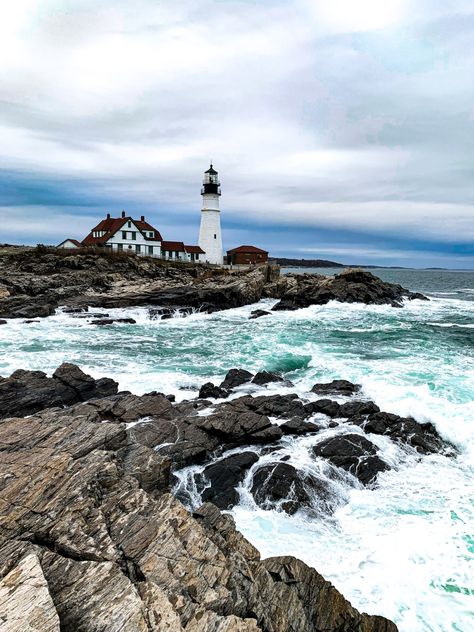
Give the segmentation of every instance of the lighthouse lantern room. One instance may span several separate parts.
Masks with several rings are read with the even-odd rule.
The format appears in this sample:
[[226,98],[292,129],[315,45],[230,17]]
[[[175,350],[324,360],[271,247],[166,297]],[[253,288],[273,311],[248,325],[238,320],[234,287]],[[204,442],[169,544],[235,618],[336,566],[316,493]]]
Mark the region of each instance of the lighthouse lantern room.
[[223,254],[219,202],[219,198],[221,194],[218,172],[214,169],[211,162],[210,168],[204,174],[203,183],[201,191],[202,199],[201,220],[199,238],[199,245],[205,253],[204,257],[205,261],[214,264],[223,264]]

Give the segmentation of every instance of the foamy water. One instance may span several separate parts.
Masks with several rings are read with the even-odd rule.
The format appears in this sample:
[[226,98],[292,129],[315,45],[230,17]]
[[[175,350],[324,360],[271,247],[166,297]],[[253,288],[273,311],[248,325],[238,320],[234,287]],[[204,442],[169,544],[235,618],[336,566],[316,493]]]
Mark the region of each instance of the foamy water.
[[[438,288],[429,303],[415,300],[402,309],[379,306],[329,304],[247,320],[255,305],[209,315],[195,314],[183,319],[151,320],[146,309],[106,310],[111,316],[134,317],[138,324],[100,327],[62,313],[28,326],[15,320],[0,328],[0,375],[7,375],[17,368],[40,369],[50,373],[63,361],[75,362],[96,377],[107,375],[119,381],[121,388],[140,393],[156,390],[176,394],[179,399],[192,398],[203,381],[219,382],[230,367],[282,371],[296,386],[284,389],[274,384],[265,389],[242,387],[239,391],[307,393],[315,382],[343,378],[362,384],[364,394],[387,411],[434,423],[441,434],[457,446],[461,454],[455,459],[437,455],[420,458],[409,449],[399,448],[383,437],[370,436],[393,469],[379,475],[377,487],[368,490],[349,477],[336,482],[339,505],[331,518],[300,513],[293,516],[257,508],[250,493],[252,469],[240,489],[241,502],[232,512],[241,531],[258,547],[263,556],[294,554],[319,570],[358,608],[374,614],[382,614],[396,621],[401,632],[466,632],[474,628],[474,317],[473,288],[465,281],[453,290]],[[284,438],[282,454],[298,469],[323,467],[310,456],[310,448],[320,437]],[[271,307],[273,301],[262,301],[258,307]]]

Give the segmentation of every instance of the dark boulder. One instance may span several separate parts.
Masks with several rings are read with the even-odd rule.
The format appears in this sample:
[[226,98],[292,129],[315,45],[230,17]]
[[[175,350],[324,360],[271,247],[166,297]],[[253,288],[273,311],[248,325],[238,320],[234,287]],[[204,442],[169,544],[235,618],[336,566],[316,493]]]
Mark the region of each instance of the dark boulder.
[[270,315],[270,312],[261,309],[257,309],[257,310],[252,311],[249,317],[249,319],[255,319],[268,315]]
[[433,424],[429,423],[420,423],[409,417],[405,418],[394,414],[382,412],[377,412],[370,415],[365,421],[361,421],[359,425],[367,432],[377,434],[389,435],[392,439],[405,442],[415,447],[417,451],[424,454],[435,453],[446,451],[453,453],[454,448],[442,439]]
[[201,386],[199,393],[199,398],[203,399],[214,398],[216,399],[228,397],[228,392],[224,389],[217,386],[210,382],[208,382]]
[[6,325],[7,323],[7,321],[2,319],[0,319],[0,325]]
[[359,269],[348,269],[334,276],[328,276],[305,274],[295,274],[285,275],[286,287],[281,287],[279,293],[280,303],[272,307],[274,311],[307,307],[311,305],[323,305],[333,300],[347,303],[388,304],[394,307],[402,307],[404,298],[429,300],[418,293],[413,293],[398,285],[385,282],[378,277],[367,271]]
[[338,394],[348,396],[352,395],[361,390],[361,386],[359,384],[355,384],[350,382],[346,380],[334,380],[328,383],[317,383],[312,387],[311,392],[321,395]]
[[[11,299],[5,299],[0,302],[0,316],[8,318],[26,318],[28,319],[42,317],[47,317],[55,313],[56,303],[38,302],[30,297],[27,298],[23,301],[13,296]],[[45,301],[44,297],[41,301]]]
[[369,401],[350,401],[341,405],[340,407],[338,416],[351,418],[350,417],[362,415],[368,415],[380,412],[380,408],[373,402]]
[[300,308],[300,307],[293,299],[289,298],[287,299],[283,299],[281,300],[272,307],[272,311],[294,311]]
[[75,314],[88,312],[89,308],[88,306],[66,306],[62,308],[62,312],[66,314]]
[[324,414],[330,417],[336,417],[340,416],[340,405],[338,402],[328,399],[322,399],[314,402],[310,402],[304,405],[304,408],[307,414],[307,416],[318,413],[320,414]]
[[238,454],[233,454],[207,466],[202,473],[201,478],[201,484],[210,484],[210,487],[206,487],[202,493],[202,500],[211,502],[221,509],[229,509],[239,502],[239,495],[236,488],[243,480],[247,471],[259,458],[257,454],[249,451],[245,451]]
[[300,418],[293,418],[279,425],[280,429],[282,430],[285,435],[301,435],[318,432],[323,427],[315,423],[306,421]]
[[278,382],[285,383],[286,381],[282,376],[276,373],[265,371],[260,371],[252,378],[252,383],[258,385],[265,385],[274,382]]
[[326,481],[298,471],[295,467],[288,463],[279,462],[261,467],[254,473],[251,491],[256,503],[264,509],[280,509],[291,515],[302,508],[309,508],[313,506],[324,507],[326,512],[331,512],[331,485]]
[[92,321],[91,325],[92,324],[100,326],[109,325],[116,323],[123,324],[136,324],[136,320],[132,318],[105,318],[103,319],[99,319]]
[[283,419],[304,418],[309,416],[305,409],[304,405],[296,394],[288,394],[282,395],[278,394],[269,396],[263,395],[254,397],[249,395],[241,397],[232,401],[232,406],[236,409],[244,411],[250,410],[259,414]]
[[64,363],[55,372],[51,378],[41,371],[33,371],[17,370],[9,378],[0,378],[0,418],[30,415],[48,408],[69,406],[73,404],[91,399],[107,397],[116,393],[119,385],[108,377],[95,380],[74,364]]
[[208,416],[200,416],[193,418],[194,424],[199,428],[217,439],[228,448],[251,443],[271,443],[281,438],[283,434],[279,427],[271,423],[267,416],[248,411],[243,411],[235,408],[230,401],[229,406],[219,407],[216,412]]
[[251,381],[254,375],[248,371],[241,369],[236,369],[234,368],[229,370],[220,386],[222,388],[228,390],[233,389],[239,386]]
[[356,434],[347,434],[329,438],[325,440],[313,447],[313,452],[315,456],[326,458],[335,465],[348,471],[360,480],[363,484],[367,484],[373,481],[376,477],[378,473],[389,469],[389,465],[377,455],[378,449],[373,443],[363,436]]

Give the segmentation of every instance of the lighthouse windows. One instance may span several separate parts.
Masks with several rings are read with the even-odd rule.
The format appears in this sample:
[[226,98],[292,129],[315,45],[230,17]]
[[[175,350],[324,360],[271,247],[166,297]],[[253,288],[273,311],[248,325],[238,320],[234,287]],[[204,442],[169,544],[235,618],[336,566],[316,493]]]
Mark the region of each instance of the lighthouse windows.
[[214,235],[214,239],[217,239],[217,235],[215,233]]

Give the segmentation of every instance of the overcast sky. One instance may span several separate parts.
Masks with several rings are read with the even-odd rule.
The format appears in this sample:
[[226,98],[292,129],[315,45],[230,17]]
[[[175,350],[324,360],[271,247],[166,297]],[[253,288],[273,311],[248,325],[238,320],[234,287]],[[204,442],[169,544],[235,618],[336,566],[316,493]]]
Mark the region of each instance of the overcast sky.
[[273,0],[260,1],[208,0],[16,0],[0,4],[0,243],[59,243],[65,236],[82,239],[106,212],[144,215],[168,238],[197,243],[202,173],[212,158],[222,181],[221,206],[225,248],[250,243],[268,249],[272,255],[330,259],[343,262],[474,268],[474,4],[472,0]]

